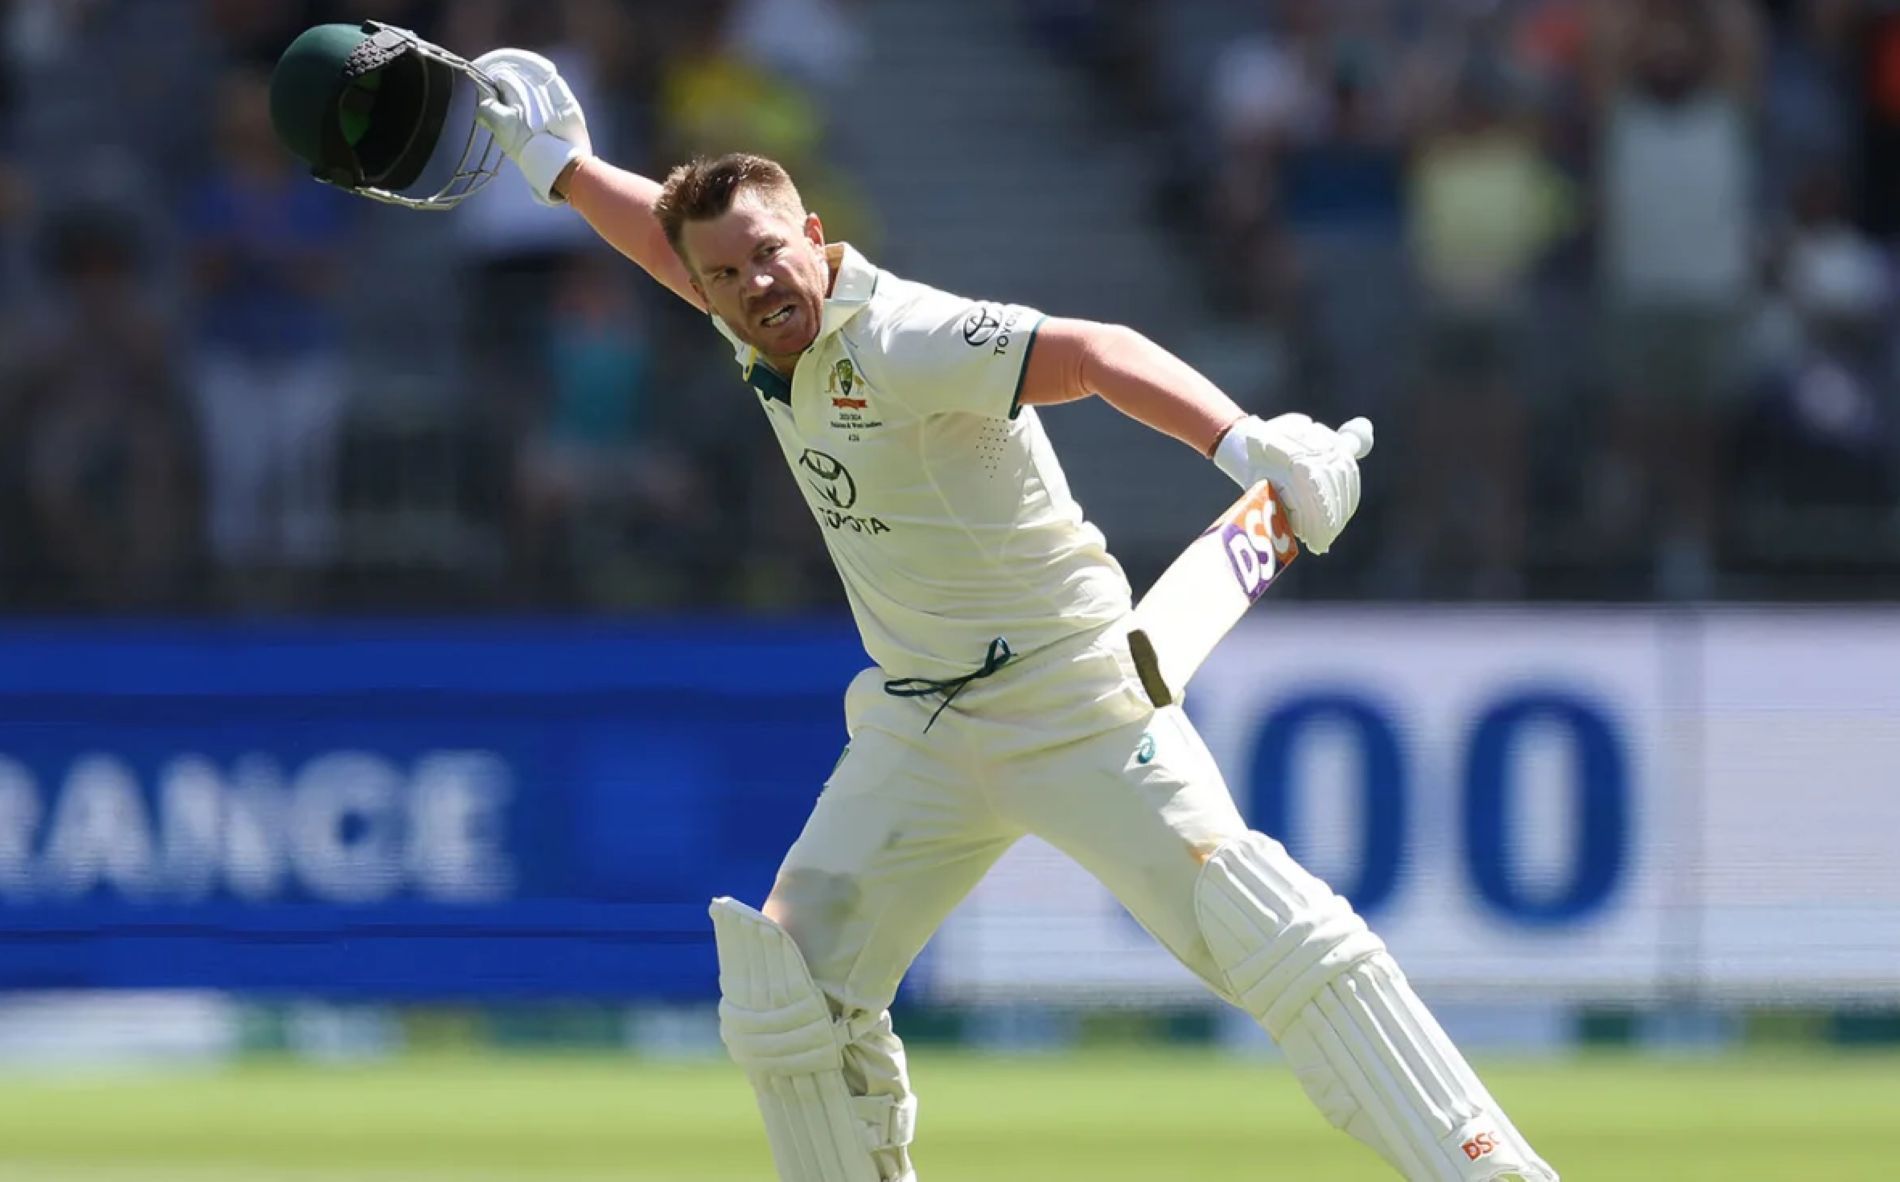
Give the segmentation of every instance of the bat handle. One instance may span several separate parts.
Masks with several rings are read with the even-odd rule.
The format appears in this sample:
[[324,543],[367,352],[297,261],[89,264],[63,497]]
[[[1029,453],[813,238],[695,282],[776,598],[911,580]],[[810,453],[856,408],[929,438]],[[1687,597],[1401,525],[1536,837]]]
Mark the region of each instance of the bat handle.
[[1355,459],[1363,459],[1373,448],[1373,428],[1370,420],[1364,417],[1356,417],[1339,426],[1338,432],[1351,442]]

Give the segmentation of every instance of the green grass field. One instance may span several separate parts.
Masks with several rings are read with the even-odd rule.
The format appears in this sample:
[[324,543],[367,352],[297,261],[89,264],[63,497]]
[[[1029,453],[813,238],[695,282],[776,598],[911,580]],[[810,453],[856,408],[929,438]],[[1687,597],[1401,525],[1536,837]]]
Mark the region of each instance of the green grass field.
[[[748,1090],[724,1064],[490,1055],[407,1059],[345,1068],[262,1063],[205,1074],[0,1078],[0,1179],[39,1182],[764,1182],[772,1177]],[[1107,1053],[1001,1060],[927,1048],[912,1065],[923,1102],[918,1160],[925,1182],[1164,1182],[1193,1179],[1353,1182],[1388,1178],[1374,1157],[1322,1124],[1280,1067],[1197,1053]],[[1517,1120],[1569,1181],[1886,1182],[1900,1178],[1900,1057],[1734,1057],[1697,1061],[1609,1057],[1489,1068],[1486,1078]]]

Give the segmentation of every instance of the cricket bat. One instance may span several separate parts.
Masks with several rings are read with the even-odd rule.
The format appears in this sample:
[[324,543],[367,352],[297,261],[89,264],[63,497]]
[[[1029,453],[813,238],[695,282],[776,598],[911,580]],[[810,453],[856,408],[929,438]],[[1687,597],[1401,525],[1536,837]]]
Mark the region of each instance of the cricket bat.
[[[1301,553],[1275,489],[1263,480],[1247,490],[1175,559],[1134,608],[1134,626],[1127,640],[1145,692],[1157,708],[1180,702],[1190,677],[1247,610]],[[1371,450],[1371,424],[1356,418],[1339,428],[1352,442],[1357,457]]]

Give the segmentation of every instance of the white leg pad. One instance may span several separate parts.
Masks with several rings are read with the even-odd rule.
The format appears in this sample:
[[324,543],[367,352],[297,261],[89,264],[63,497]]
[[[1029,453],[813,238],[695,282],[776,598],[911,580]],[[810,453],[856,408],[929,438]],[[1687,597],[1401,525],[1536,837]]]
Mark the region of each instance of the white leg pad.
[[1227,992],[1275,1037],[1308,1094],[1331,1122],[1372,1147],[1412,1182],[1556,1182],[1557,1174],[1532,1152],[1412,990],[1383,945],[1344,899],[1296,863],[1278,842],[1255,832],[1223,845],[1207,862],[1196,885],[1195,908],[1213,959],[1226,979]]
[[720,1021],[722,1041],[753,1085],[778,1172],[783,1182],[915,1182],[906,1151],[914,1132],[915,1097],[853,1096],[844,1073],[846,1049],[861,1036],[875,1037],[888,1019],[880,1014],[860,1023],[836,1021],[793,939],[765,914],[729,898],[719,898],[710,906],[720,967]]

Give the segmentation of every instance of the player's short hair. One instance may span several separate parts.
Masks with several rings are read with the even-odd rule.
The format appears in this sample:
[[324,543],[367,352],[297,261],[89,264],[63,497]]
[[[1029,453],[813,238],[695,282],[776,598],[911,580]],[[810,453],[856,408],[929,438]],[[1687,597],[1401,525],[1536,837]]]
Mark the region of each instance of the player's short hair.
[[665,179],[653,210],[675,252],[680,254],[683,227],[687,222],[712,220],[728,213],[741,193],[748,192],[801,218],[806,211],[797,189],[787,171],[778,162],[756,155],[735,152],[711,158],[698,157],[673,169]]

